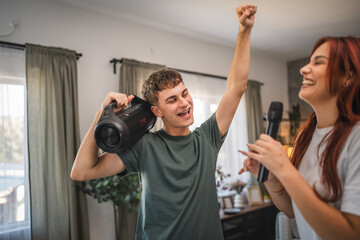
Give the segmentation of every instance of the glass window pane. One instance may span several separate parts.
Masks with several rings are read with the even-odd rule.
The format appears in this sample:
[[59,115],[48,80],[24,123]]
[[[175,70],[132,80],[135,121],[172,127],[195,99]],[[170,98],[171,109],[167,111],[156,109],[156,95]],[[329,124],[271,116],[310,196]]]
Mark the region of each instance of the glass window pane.
[[0,46],[0,239],[15,239],[21,236],[21,239],[30,239],[30,225],[28,168],[26,132],[26,96],[25,63],[25,55],[24,51],[8,49],[4,49]]

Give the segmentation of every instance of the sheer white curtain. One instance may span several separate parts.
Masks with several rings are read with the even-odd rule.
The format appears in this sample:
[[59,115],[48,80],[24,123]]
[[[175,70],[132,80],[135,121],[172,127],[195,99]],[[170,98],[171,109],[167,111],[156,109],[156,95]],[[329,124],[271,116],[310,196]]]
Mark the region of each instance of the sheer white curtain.
[[7,48],[0,46],[0,239],[4,239],[8,240],[19,239],[26,240],[31,239],[30,230],[30,215],[28,169],[27,147],[26,134],[27,130],[26,119],[26,102],[25,57],[25,51]]
[[[238,179],[244,182],[250,182],[250,173],[245,173],[238,176],[238,171],[242,168],[245,157],[238,152],[238,150],[247,150],[248,136],[247,130],[245,97],[243,97],[236,112],[225,141],[219,153],[217,165],[221,167],[222,171],[227,174],[231,174],[231,177],[226,180],[230,182]],[[194,102],[194,123],[189,130],[193,130],[208,118],[215,112],[222,97],[225,92],[227,82],[224,80],[219,78],[215,78],[180,72],[183,78],[184,83],[189,90]]]

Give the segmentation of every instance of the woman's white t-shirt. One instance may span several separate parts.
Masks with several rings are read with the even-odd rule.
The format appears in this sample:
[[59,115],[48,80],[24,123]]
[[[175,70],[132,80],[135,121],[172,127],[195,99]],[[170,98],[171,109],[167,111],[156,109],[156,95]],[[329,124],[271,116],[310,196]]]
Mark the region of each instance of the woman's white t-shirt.
[[[352,131],[347,138],[344,144],[337,163],[337,169],[341,184],[342,190],[342,197],[337,201],[329,204],[340,211],[360,216],[360,121],[353,127]],[[299,172],[312,187],[315,186],[317,190],[320,194],[325,194],[325,189],[321,181],[322,170],[319,162],[321,154],[322,154],[326,146],[326,139],[320,147],[318,152],[318,147],[325,135],[331,131],[333,127],[329,127],[320,129],[316,128],[310,144],[303,158],[299,167]],[[316,240],[321,239],[307,222],[304,218],[294,202],[292,202],[293,207],[298,228],[301,240]]]

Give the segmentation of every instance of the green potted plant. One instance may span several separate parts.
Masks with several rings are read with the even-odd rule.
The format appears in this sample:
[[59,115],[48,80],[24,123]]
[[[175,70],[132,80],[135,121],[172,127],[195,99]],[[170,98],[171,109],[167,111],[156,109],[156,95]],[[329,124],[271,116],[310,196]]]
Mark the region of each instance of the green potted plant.
[[234,197],[234,207],[237,208],[243,208],[245,205],[245,200],[243,196],[241,194],[243,190],[247,185],[247,184],[239,180],[237,180],[231,184],[231,189],[235,191],[236,191],[236,195]]
[[[99,203],[111,201],[114,207],[114,212],[116,235],[116,239],[127,239],[134,238],[135,231],[136,219],[137,214],[139,206],[139,201],[141,197],[141,186],[138,174],[134,173],[124,177],[120,177],[116,175],[87,181],[80,182],[79,185],[81,190],[85,193],[95,198]],[[127,213],[135,215],[131,217],[133,224],[130,228],[129,225],[126,230],[130,229],[131,232],[126,232],[122,231],[124,218],[127,218]]]
[[244,188],[245,188],[247,184],[239,180],[237,180],[231,184],[232,190],[235,190],[237,194],[240,194]]

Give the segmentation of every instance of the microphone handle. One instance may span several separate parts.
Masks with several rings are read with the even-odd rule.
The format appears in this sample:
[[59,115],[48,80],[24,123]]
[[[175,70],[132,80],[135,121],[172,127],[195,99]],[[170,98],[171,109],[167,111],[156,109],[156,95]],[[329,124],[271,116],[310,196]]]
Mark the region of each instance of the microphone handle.
[[[266,130],[266,134],[270,135],[271,137],[275,139],[277,134],[280,122],[270,122]],[[259,169],[257,180],[259,182],[264,182],[267,180],[269,172],[262,164],[260,164]]]
[[261,164],[260,164],[257,180],[259,182],[264,182],[266,181],[268,177],[268,173],[269,173],[267,169]]

